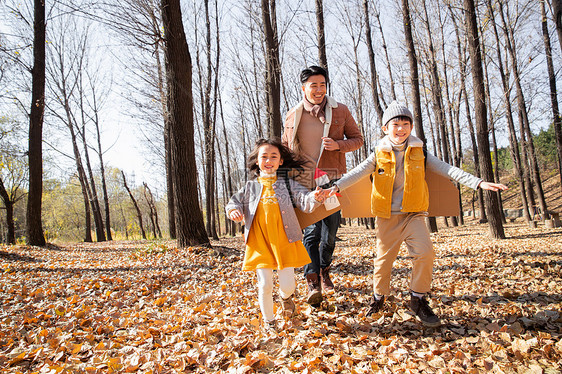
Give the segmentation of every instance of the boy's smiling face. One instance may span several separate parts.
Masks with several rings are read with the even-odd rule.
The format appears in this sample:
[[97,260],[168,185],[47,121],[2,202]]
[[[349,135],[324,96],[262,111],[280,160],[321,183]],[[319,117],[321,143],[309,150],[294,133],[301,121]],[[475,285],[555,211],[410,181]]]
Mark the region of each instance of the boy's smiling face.
[[410,135],[412,130],[412,126],[411,121],[402,117],[397,117],[390,120],[386,125],[382,126],[383,131],[389,138],[391,142],[398,145],[403,143],[407,140]]

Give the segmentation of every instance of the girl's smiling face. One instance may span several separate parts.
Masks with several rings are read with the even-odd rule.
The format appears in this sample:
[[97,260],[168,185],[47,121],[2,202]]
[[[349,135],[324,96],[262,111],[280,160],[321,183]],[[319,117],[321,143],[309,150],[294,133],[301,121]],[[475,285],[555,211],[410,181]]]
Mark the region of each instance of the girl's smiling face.
[[280,152],[278,148],[269,144],[265,144],[259,147],[257,164],[259,168],[261,173],[268,174],[274,174],[278,171],[279,166],[283,164],[283,160],[280,155]]
[[411,133],[412,129],[412,125],[410,121],[401,117],[397,117],[390,120],[386,125],[382,126],[382,129],[385,134],[388,135],[391,142],[398,145],[403,143],[407,140]]

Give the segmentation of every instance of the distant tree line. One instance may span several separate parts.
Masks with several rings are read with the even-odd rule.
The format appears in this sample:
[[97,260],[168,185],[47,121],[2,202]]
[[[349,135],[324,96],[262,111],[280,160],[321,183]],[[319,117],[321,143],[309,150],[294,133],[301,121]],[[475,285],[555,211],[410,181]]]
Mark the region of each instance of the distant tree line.
[[[456,166],[470,168],[483,179],[499,181],[510,169],[520,185],[520,198],[525,220],[532,222],[531,210],[540,209],[542,221],[551,220],[542,185],[545,170],[562,170],[562,133],[557,91],[562,57],[562,20],[560,0],[461,0],[429,2],[425,0],[361,1],[317,0],[313,3],[267,0],[238,2],[207,0],[182,3],[178,0],[132,0],[126,6],[112,0],[49,3],[36,0],[31,4],[7,1],[9,33],[0,34],[0,83],[7,89],[0,94],[6,132],[20,134],[11,152],[25,157],[19,182],[8,178],[9,168],[3,163],[1,193],[8,228],[22,201],[26,201],[25,230],[27,244],[45,245],[45,234],[52,239],[44,205],[53,191],[44,189],[60,183],[65,202],[78,186],[82,202],[77,218],[85,240],[111,240],[121,219],[108,189],[106,151],[114,140],[106,138],[110,100],[121,100],[131,121],[137,123],[148,159],[166,192],[149,204],[149,185],[130,186],[129,198],[141,232],[148,221],[157,237],[163,231],[181,246],[206,245],[223,233],[234,234],[239,228],[223,216],[223,203],[240,186],[248,150],[256,138],[280,135],[283,114],[302,98],[297,76],[302,68],[315,63],[327,67],[332,81],[330,91],[350,106],[366,139],[365,146],[348,159],[351,167],[369,153],[380,134],[380,121],[384,108],[395,98],[413,108],[416,133],[438,157]],[[501,194],[479,192],[478,206],[490,226],[491,237],[504,238]],[[15,229],[7,229],[6,242],[15,241]],[[151,222],[157,216],[166,222],[164,230]],[[449,219],[452,225],[463,224],[463,215]],[[105,53],[114,42],[119,53]],[[99,40],[109,40],[105,50]],[[120,73],[113,77],[111,65]],[[47,176],[56,171],[55,181]],[[463,157],[469,149],[472,159]],[[141,208],[137,201],[148,202]]]

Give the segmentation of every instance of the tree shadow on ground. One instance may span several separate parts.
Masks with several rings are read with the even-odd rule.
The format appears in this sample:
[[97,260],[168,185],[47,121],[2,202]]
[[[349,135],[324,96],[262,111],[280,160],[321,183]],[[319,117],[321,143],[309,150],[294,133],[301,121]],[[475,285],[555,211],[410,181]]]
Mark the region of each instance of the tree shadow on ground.
[[15,262],[20,261],[30,263],[34,263],[43,262],[43,260],[37,259],[33,257],[16,253],[7,252],[3,251],[0,251],[0,258],[8,261],[12,261]]
[[534,239],[539,238],[562,237],[562,230],[558,229],[550,229],[554,231],[547,232],[543,232],[526,234],[509,236],[505,239]]
[[[526,313],[525,303],[516,313],[508,314],[498,314],[494,317],[481,314],[473,307],[469,313],[456,312],[452,306],[442,304],[441,311],[442,324],[438,327],[426,327],[415,319],[414,315],[409,308],[409,296],[399,295],[401,296],[390,296],[386,302],[383,311],[375,315],[358,320],[351,328],[357,333],[387,337],[399,336],[411,339],[429,337],[436,337],[443,341],[452,341],[468,337],[480,337],[483,331],[488,333],[499,332],[506,332],[517,337],[525,332],[543,332],[558,334],[562,333],[561,312],[551,308],[532,313]],[[471,295],[460,297],[452,297],[448,300],[466,301],[468,299],[481,301],[471,301],[472,303],[492,307],[510,302],[506,298],[492,301],[490,297],[483,295]],[[368,307],[368,302],[363,305],[358,304],[355,300],[350,300],[336,305],[342,313],[356,314],[363,313]],[[519,300],[536,299],[535,303],[542,303],[534,294],[519,295]],[[562,300],[562,294],[551,294],[543,296],[555,302]],[[335,328],[330,332],[339,334],[343,333]],[[337,323],[327,321],[328,325]],[[439,314],[439,309],[433,310]]]

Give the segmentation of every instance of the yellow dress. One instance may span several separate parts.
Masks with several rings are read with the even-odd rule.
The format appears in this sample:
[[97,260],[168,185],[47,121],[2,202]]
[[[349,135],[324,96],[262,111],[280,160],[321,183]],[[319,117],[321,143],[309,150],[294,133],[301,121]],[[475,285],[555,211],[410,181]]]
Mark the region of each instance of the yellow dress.
[[262,194],[249,232],[248,237],[243,265],[243,270],[248,271],[254,270],[260,268],[271,268],[280,270],[287,267],[301,267],[311,262],[307,252],[301,241],[290,243],[284,230],[283,224],[278,202],[274,190],[272,186],[278,178],[275,177],[265,178],[259,177],[258,180],[263,186]]

